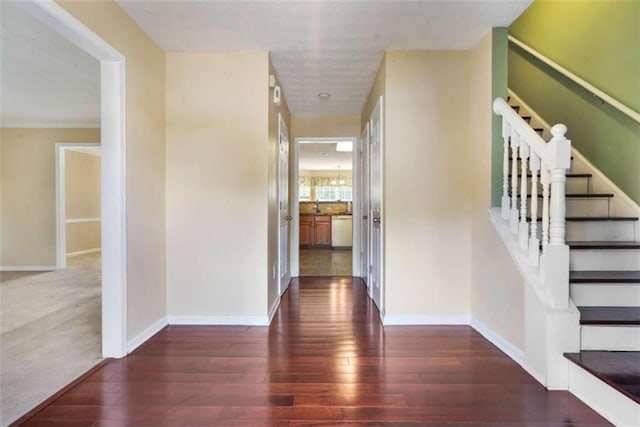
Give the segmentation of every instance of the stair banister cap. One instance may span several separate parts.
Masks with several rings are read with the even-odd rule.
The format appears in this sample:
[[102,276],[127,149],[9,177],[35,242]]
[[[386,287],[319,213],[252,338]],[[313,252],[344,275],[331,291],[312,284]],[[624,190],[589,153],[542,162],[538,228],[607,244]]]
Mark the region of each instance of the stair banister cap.
[[551,133],[554,138],[564,138],[567,131],[567,126],[563,124],[555,124],[551,129]]

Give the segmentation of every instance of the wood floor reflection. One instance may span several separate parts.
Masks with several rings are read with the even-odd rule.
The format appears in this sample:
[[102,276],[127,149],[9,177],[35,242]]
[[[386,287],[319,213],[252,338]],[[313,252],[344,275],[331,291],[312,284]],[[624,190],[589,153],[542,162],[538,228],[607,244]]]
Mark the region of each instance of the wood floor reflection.
[[532,426],[609,425],[602,418],[566,391],[548,392],[516,364],[471,328],[464,326],[408,326],[382,327],[377,309],[368,298],[362,280],[347,278],[313,277],[293,280],[270,327],[230,326],[168,326],[126,359],[112,361],[34,416],[26,425],[41,426],[139,425],[144,426],[224,426],[233,425],[270,426],[394,424],[409,423],[433,426]]
[[299,249],[299,276],[352,276],[352,249]]

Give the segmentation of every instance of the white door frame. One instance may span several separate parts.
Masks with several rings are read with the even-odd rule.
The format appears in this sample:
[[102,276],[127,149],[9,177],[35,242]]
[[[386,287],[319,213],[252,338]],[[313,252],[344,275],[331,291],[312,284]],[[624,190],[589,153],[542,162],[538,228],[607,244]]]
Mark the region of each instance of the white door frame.
[[[278,194],[277,198],[278,208],[278,265],[277,269],[278,291],[279,298],[288,288],[291,277],[291,247],[291,220],[282,216],[281,200],[282,194],[282,184],[281,158],[281,148],[283,129],[286,136],[288,144],[288,150],[292,149],[287,126],[281,113],[278,113],[278,151],[277,168]],[[285,255],[288,251],[288,269],[289,267],[288,277],[283,278],[283,263],[281,258],[283,253],[282,246],[286,243],[282,241],[282,231],[283,221],[288,221],[288,239],[289,247],[284,251]],[[288,214],[290,214],[290,206],[289,199],[291,193],[287,185],[287,192]],[[287,175],[283,178],[289,181],[289,172],[287,169]],[[287,164],[289,168],[290,158],[289,153],[288,153]]]
[[[299,178],[299,141],[329,142],[330,141],[351,141],[353,149],[352,154],[352,212],[358,212],[360,206],[359,201],[359,150],[358,137],[296,137],[293,146],[293,156],[292,160],[293,170],[293,175],[290,187],[290,198],[292,205],[291,213],[293,217],[292,221],[290,258],[291,262],[291,276],[295,277],[299,276]],[[354,256],[353,254],[359,254],[360,215],[352,215],[352,275],[357,278],[360,274],[359,256]]]
[[56,143],[55,150],[55,161],[56,165],[55,172],[56,177],[55,181],[56,189],[56,269],[65,269],[67,256],[66,245],[66,227],[67,223],[66,214],[66,151],[71,151],[75,148],[96,148],[100,149],[100,143]]
[[125,103],[126,99],[125,82],[125,60],[124,56],[65,10],[53,0],[30,0],[18,3],[23,9],[99,61],[101,73],[101,126],[102,168],[101,172],[102,190],[102,291],[102,357],[124,357],[127,353],[127,254],[126,231],[126,142]]

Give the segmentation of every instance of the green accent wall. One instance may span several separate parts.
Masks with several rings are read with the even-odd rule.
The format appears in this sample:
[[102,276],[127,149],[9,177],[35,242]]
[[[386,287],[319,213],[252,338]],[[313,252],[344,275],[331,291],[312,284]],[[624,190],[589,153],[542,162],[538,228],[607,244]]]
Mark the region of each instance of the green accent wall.
[[[615,1],[593,0],[571,1],[543,1],[537,0],[509,28],[510,34],[593,85],[636,111],[640,111],[640,1]],[[551,124],[564,123],[568,128],[567,136],[575,147],[636,202],[640,204],[640,124],[597,98],[581,87],[511,43],[508,58],[508,75],[509,87]]]
[[[492,28],[492,103],[498,96],[506,99],[507,93],[508,71],[508,32],[507,28],[501,27]],[[502,118],[494,113],[492,116],[492,147],[491,160],[492,164],[491,173],[491,206],[496,207],[501,205],[503,170],[503,153]]]

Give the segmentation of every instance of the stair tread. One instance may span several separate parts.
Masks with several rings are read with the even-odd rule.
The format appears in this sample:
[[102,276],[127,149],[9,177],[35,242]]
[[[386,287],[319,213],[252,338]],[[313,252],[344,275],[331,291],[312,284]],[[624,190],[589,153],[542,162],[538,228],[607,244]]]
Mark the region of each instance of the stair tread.
[[571,242],[566,242],[568,246],[572,249],[632,249],[640,249],[640,242],[632,241],[575,241]]
[[[640,218],[636,217],[619,217],[597,216],[576,216],[574,217],[565,217],[566,221],[575,222],[590,222],[611,221],[615,222],[630,221],[639,221]],[[531,222],[531,217],[527,217],[527,221]],[[538,223],[542,221],[541,218],[537,218]]]
[[[590,178],[592,177],[592,173],[566,173],[566,178]],[[531,178],[534,175],[528,172],[527,177]],[[509,172],[508,177],[510,177],[513,175]],[[518,177],[522,176],[519,172]],[[540,176],[540,172],[536,175]]]
[[[565,195],[566,198],[610,198],[614,197],[614,193],[570,193]],[[537,198],[542,198],[543,196],[542,194],[538,194]],[[527,194],[527,198],[531,198],[531,194]],[[517,197],[521,197],[520,193]],[[511,194],[509,194],[509,197],[511,197]]]
[[640,271],[570,271],[570,282],[573,283],[640,283]]
[[640,403],[640,352],[634,351],[582,351],[579,353],[565,353],[564,356],[571,361],[633,400]]
[[577,307],[580,312],[580,325],[640,325],[640,307],[620,307],[598,306],[581,306]]

